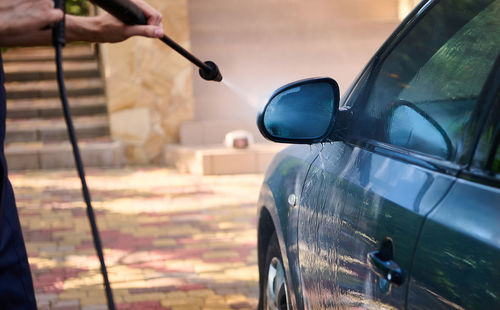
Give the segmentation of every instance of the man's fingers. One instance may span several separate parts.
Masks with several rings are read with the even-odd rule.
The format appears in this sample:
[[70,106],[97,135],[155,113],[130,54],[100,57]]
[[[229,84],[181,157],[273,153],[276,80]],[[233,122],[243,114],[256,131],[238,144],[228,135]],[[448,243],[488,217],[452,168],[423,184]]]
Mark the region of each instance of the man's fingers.
[[155,9],[146,2],[141,0],[132,0],[144,13],[148,19],[148,24],[151,25],[161,26],[162,16],[160,12]]
[[151,16],[148,20],[148,24],[152,25],[161,26],[162,16],[160,15],[155,15]]
[[128,37],[133,36],[141,36],[153,38],[161,38],[163,35],[163,31],[161,27],[149,25],[137,25],[135,26],[128,26],[125,31],[125,35]]
[[64,16],[64,14],[62,10],[58,9],[53,9],[48,13],[47,20],[50,23],[58,22],[62,20]]
[[41,29],[43,30],[50,29],[52,25],[62,20],[64,16],[64,14],[62,10],[58,9],[50,9],[43,15],[44,17],[42,20],[34,21],[34,26],[38,28],[37,30]]
[[49,9],[53,9],[54,7],[54,1],[50,0],[43,0],[38,2],[38,5],[40,5],[40,7],[44,7]]

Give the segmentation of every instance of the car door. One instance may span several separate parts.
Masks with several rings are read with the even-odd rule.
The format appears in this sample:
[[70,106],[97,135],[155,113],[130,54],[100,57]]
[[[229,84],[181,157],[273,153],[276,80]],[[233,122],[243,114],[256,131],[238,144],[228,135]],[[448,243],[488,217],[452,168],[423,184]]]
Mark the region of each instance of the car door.
[[[463,172],[446,197],[430,214],[424,225],[415,255],[409,289],[408,309],[500,309],[500,151],[500,96],[497,95],[496,104],[489,114],[474,157],[471,167]],[[497,72],[496,82],[500,81],[500,73]],[[498,86],[491,89],[498,92]]]
[[416,244],[425,218],[452,188],[458,174],[466,165],[465,158],[472,152],[474,144],[468,137],[475,135],[479,129],[477,107],[481,101],[482,92],[498,54],[498,12],[500,0],[443,0],[424,2],[418,11],[392,38],[376,56],[346,98],[331,143],[320,145],[319,157],[314,161],[306,178],[299,204],[298,241],[301,284],[304,306],[311,309],[360,307],[364,308],[400,309],[406,306],[408,283]]

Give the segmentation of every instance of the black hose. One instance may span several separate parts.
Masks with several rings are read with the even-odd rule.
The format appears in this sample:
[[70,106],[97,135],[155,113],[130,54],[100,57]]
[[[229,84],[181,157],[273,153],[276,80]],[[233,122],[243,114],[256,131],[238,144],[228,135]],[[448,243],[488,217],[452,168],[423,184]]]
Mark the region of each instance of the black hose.
[[59,92],[62,103],[63,111],[67,127],[69,137],[73,150],[74,158],[79,177],[81,181],[83,197],[87,207],[87,215],[90,223],[94,244],[101,266],[101,271],[103,278],[108,305],[109,310],[115,310],[115,306],[110,283],[109,281],[103,253],[102,246],[93,208],[91,204],[90,194],[87,186],[83,164],[80,153],[70,112],[65,85],[62,64],[62,48],[63,44],[58,43],[55,47],[56,54],[57,80],[59,88]]
[[[79,177],[81,181],[83,197],[87,207],[87,214],[90,224],[95,248],[100,262],[101,268],[109,310],[115,310],[115,305],[105,263],[100,237],[93,209],[91,204],[91,200],[85,177],[84,169],[70,112],[64,80],[62,64],[62,48],[65,44],[65,25],[63,20],[55,25],[53,29],[53,43],[56,53],[57,78],[61,100],[69,137],[73,150],[74,158]],[[143,12],[133,3],[128,0],[94,0],[92,1],[111,13],[127,24],[146,24],[147,22]],[[161,40],[200,68],[200,76],[206,80],[221,81],[222,77],[216,64],[210,61],[204,62],[201,61],[178,44],[166,36],[162,36]],[[54,7],[65,11],[65,0],[54,0]]]

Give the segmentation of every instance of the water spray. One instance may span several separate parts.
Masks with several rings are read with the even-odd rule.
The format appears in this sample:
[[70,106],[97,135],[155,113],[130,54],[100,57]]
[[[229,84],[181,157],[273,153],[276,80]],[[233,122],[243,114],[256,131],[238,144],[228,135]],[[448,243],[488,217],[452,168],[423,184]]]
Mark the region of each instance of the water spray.
[[[129,0],[90,0],[91,2],[100,7],[127,25],[147,25],[147,19],[143,12],[139,7]],[[199,68],[199,73],[202,78],[208,81],[214,81],[218,82],[222,81],[222,76],[217,65],[211,61],[207,61],[203,62],[170,38],[165,35],[159,39]]]

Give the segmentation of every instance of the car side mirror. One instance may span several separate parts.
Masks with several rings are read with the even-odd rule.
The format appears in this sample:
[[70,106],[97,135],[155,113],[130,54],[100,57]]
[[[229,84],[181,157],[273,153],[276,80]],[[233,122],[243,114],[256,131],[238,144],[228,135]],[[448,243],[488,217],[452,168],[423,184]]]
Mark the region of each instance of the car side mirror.
[[279,89],[273,94],[261,113],[259,114],[257,122],[259,130],[264,137],[275,142],[299,144],[311,144],[321,142],[326,138],[333,128],[338,111],[339,101],[339,88],[337,83],[331,78],[315,78],[295,82],[287,85]]

